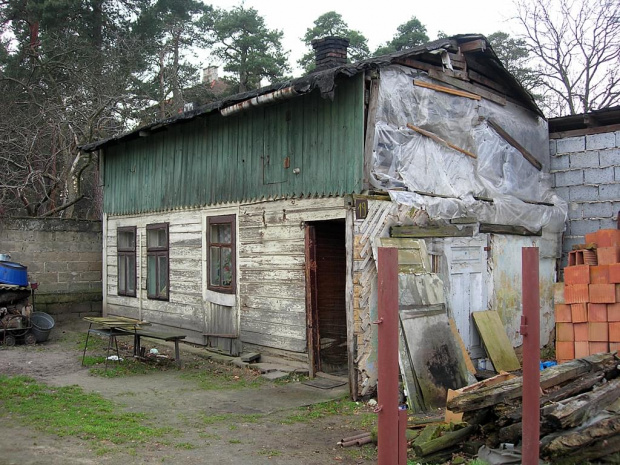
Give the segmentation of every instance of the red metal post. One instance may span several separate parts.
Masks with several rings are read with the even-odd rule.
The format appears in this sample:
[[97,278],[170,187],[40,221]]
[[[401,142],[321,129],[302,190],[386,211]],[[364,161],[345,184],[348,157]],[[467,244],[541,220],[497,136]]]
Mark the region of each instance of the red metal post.
[[522,435],[522,465],[537,465],[539,461],[540,413],[540,321],[539,278],[539,252],[537,247],[527,247],[522,249],[522,295],[523,313],[521,321],[521,333],[523,337],[523,392],[522,415],[523,420]]
[[399,389],[398,380],[399,376],[398,351],[398,250],[394,248],[378,248],[378,319],[377,323],[378,329],[378,404],[377,408],[378,414],[378,465],[392,465],[399,464]]

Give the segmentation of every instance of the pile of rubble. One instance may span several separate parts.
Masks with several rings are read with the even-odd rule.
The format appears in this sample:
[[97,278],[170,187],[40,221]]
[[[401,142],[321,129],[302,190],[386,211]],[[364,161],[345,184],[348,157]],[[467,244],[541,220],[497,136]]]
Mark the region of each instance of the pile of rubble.
[[[620,371],[618,367],[619,359],[615,353],[604,353],[573,360],[548,368],[541,372],[540,423],[540,454],[543,459],[559,463],[573,462],[578,463],[599,459],[620,451]],[[523,383],[522,377],[513,377],[494,384],[488,382],[468,387],[447,402],[447,408],[450,413],[462,414],[463,423],[446,428],[439,428],[435,425],[427,426],[413,443],[417,461],[429,463],[441,462],[464,450],[475,456],[480,447],[498,449],[511,449],[521,441],[522,427],[522,410],[521,399]]]

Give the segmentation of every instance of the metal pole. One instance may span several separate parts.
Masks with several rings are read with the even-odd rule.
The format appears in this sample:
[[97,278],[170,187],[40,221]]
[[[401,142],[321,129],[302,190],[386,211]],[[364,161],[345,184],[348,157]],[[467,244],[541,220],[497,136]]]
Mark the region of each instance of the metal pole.
[[523,337],[523,371],[522,436],[523,440],[522,455],[522,465],[537,465],[539,461],[540,413],[540,338],[539,275],[539,252],[537,247],[527,247],[522,249],[522,293],[523,313],[521,321],[521,333]]
[[378,465],[392,465],[399,464],[399,390],[398,379],[399,375],[398,350],[398,250],[394,248],[378,248],[378,321],[374,322],[378,325],[378,405],[376,409],[378,413]]

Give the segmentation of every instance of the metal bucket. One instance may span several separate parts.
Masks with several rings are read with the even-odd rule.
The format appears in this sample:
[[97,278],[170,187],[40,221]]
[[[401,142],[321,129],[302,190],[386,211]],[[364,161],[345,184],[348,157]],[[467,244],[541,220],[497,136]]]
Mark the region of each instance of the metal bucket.
[[33,312],[31,316],[31,322],[32,326],[31,331],[34,335],[37,342],[44,342],[48,339],[49,335],[55,324],[54,319],[49,315],[43,312]]

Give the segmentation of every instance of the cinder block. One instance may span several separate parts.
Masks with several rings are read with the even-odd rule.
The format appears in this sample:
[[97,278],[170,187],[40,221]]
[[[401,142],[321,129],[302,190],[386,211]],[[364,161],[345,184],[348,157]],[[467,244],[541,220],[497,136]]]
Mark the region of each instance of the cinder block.
[[583,214],[584,218],[605,218],[613,216],[613,208],[611,202],[595,202],[593,203],[587,203],[581,204],[583,208]]
[[574,342],[570,342],[556,341],[556,359],[565,360],[574,359],[575,355],[575,349]]
[[[588,340],[591,342],[608,342],[609,338],[608,331],[608,323],[604,322],[588,322]],[[561,324],[567,324],[566,322]]]
[[599,258],[599,265],[590,267],[590,284],[609,284],[609,265],[601,264],[601,263]]
[[[572,316],[571,305],[563,304],[555,304],[554,308],[555,318],[556,323],[559,322],[572,322]],[[574,304],[577,305],[583,305],[581,304]]]
[[557,139],[557,153],[581,152],[585,151],[585,136],[579,136],[577,137],[573,137],[561,139]]
[[565,284],[569,285],[576,284],[590,284],[591,274],[591,270],[589,265],[575,265],[573,266],[569,266],[564,268],[564,280]]
[[569,156],[567,155],[560,155],[556,156],[551,156],[551,171],[562,171],[570,169]]
[[586,236],[584,235],[591,231],[596,231],[601,229],[600,220],[596,219],[586,219],[582,220],[571,220],[569,226],[570,234],[576,236]]
[[616,284],[589,284],[589,302],[596,303],[616,303]]
[[[572,202],[581,202],[596,201],[598,200],[599,192],[598,186],[590,186],[576,185],[574,186],[568,186],[569,196],[569,200]],[[558,188],[555,189],[558,190]]]
[[584,178],[582,170],[574,170],[572,171],[567,171],[557,172],[553,174],[554,182],[554,187],[558,187],[571,186],[584,183]]
[[[583,303],[579,303],[570,305],[571,311],[571,319],[573,323],[583,323],[588,321],[588,317],[587,306],[589,304]],[[556,322],[558,321],[556,318]]]
[[590,355],[592,355],[600,353],[607,353],[609,350],[609,343],[607,342],[589,342],[589,349]]
[[598,191],[599,189],[599,200],[610,200],[612,201],[620,199],[620,184],[604,184],[599,186]]
[[611,247],[599,246],[597,249],[597,257],[598,265],[608,265],[620,262],[620,247],[616,246]]
[[569,153],[570,164],[570,168],[574,170],[576,169],[595,168],[599,168],[599,161],[598,152],[579,152],[575,153]]
[[587,303],[588,309],[587,315],[589,322],[608,322],[607,309],[607,304]]
[[620,342],[620,322],[610,322],[609,324],[608,322],[609,330],[609,341],[612,342]]
[[584,303],[589,301],[589,293],[588,284],[574,284],[572,285],[566,285],[564,295],[565,299],[565,303],[569,304],[578,303]]
[[611,133],[606,133],[587,135],[586,138],[586,150],[597,150],[601,149],[614,148],[616,145],[615,134],[610,132]]
[[573,342],[575,339],[573,327],[573,323],[556,323],[556,341],[561,341],[566,342],[568,341]]
[[607,317],[610,322],[620,321],[620,303],[616,303],[614,304],[608,304],[607,307]]
[[574,342],[574,354],[575,358],[583,358],[588,356],[589,355],[589,342],[585,341],[581,341],[577,342],[578,341]]
[[599,164],[601,167],[612,166],[616,166],[620,165],[620,149],[616,148],[611,149],[605,149],[599,151]]
[[573,329],[575,342],[588,342],[589,338],[588,329],[588,323],[573,323]]
[[584,182],[587,184],[601,184],[610,183],[614,182],[614,167],[607,167],[605,168],[592,168],[584,170]]
[[557,150],[556,141],[552,139],[552,140],[549,141],[549,151],[551,156],[554,156],[557,152]]
[[568,207],[568,216],[569,220],[582,220],[584,219],[583,210],[583,205],[582,203],[570,202]]

